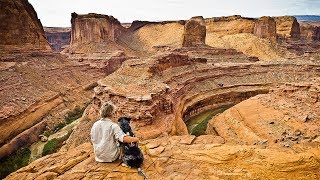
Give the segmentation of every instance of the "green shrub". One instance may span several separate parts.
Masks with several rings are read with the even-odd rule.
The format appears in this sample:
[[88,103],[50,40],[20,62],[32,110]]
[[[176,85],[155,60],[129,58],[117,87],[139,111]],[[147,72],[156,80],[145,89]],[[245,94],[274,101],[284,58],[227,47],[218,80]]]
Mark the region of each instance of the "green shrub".
[[216,115],[223,112],[233,106],[234,105],[225,105],[213,110],[209,110],[204,112],[199,115],[194,117],[195,118],[201,118],[201,121],[193,128],[191,130],[190,134],[197,136],[204,135],[206,134],[207,125],[209,121],[210,120]]
[[8,157],[4,158],[0,160],[0,179],[3,179],[12,172],[13,172],[27,165],[28,165],[31,153],[30,149],[27,147],[25,147],[20,149],[13,154]]
[[59,140],[55,138],[49,141],[45,144],[42,152],[42,156],[43,156],[57,152],[58,149],[60,149],[58,148],[62,146],[63,141]]
[[81,108],[77,106],[76,107],[73,111],[68,112],[65,118],[66,125],[67,124],[69,124],[81,117],[86,107],[85,105],[83,108]]
[[208,116],[196,126],[193,128],[191,134],[196,136],[205,135],[206,133],[207,126],[209,119],[210,121],[213,116],[214,115],[212,115],[210,115]]
[[55,138],[54,138],[50,140],[44,145],[42,153],[42,156],[48,155],[56,152],[63,146],[63,142],[68,139],[72,132],[70,130],[67,135],[62,138],[59,139]]

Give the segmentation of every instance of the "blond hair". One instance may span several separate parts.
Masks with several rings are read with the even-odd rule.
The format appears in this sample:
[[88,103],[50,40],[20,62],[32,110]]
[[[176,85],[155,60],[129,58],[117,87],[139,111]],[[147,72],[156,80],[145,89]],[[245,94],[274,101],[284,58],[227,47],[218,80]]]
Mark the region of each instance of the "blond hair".
[[115,110],[116,110],[116,106],[111,102],[110,101],[108,102],[103,103],[100,109],[100,115],[102,118],[111,117]]

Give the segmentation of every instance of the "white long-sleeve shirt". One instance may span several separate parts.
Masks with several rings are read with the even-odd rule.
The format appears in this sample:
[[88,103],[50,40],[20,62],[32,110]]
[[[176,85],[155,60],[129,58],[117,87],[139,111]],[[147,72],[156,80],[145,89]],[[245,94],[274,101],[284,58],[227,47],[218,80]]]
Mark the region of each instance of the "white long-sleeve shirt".
[[99,162],[113,162],[119,157],[120,153],[119,142],[117,141],[123,142],[123,138],[126,136],[122,130],[120,129],[119,125],[111,121],[110,119],[106,118],[102,118],[94,123],[92,128],[91,131],[91,140],[94,148],[95,160]]

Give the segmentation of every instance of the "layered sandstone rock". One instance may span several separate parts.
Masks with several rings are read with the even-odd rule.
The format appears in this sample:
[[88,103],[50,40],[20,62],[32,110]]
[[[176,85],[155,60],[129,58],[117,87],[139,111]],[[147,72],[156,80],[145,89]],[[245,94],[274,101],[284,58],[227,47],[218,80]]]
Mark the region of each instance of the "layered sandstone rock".
[[[118,106],[118,110],[114,118],[115,121],[119,116],[129,116],[133,119],[132,124],[134,130],[139,137],[146,139],[157,137],[163,134],[170,134],[174,135],[187,134],[185,122],[190,118],[206,110],[217,108],[224,105],[228,105],[240,102],[250,97],[263,93],[267,93],[270,88],[276,85],[274,82],[282,83],[291,82],[296,82],[299,80],[307,80],[320,74],[314,70],[320,66],[302,66],[289,63],[280,64],[274,63],[251,63],[255,60],[233,50],[218,49],[203,47],[199,48],[187,48],[177,49],[169,52],[144,59],[133,59],[125,61],[120,69],[106,78],[99,81],[99,85],[95,89],[95,95],[101,102],[108,101],[112,101]],[[90,125],[97,119],[85,118],[87,126],[82,128],[74,138],[84,139],[89,136]],[[97,113],[91,117],[98,117],[97,109],[89,111]],[[227,64],[234,62],[239,64]],[[75,142],[78,140],[72,140],[69,142]],[[301,77],[301,73],[306,74]]]
[[205,19],[206,24],[206,28],[207,34],[213,33],[214,34],[220,36],[230,35],[234,34],[245,33],[250,33],[252,34],[254,30],[254,19],[252,18],[247,18],[237,15],[235,16],[221,17],[209,18]]
[[295,17],[291,16],[281,16],[279,17],[274,17],[274,18],[276,22],[277,36],[282,39],[299,39],[300,37],[300,26]]
[[300,22],[300,27],[301,37],[309,41],[319,41],[320,39],[320,25],[317,23],[306,22],[302,22],[301,24]]
[[44,29],[46,37],[52,49],[58,52],[62,51],[65,48],[70,44],[71,36],[71,29],[69,28],[48,27],[46,27],[44,28]]
[[0,158],[4,157],[24,146],[39,140],[39,136],[44,130],[48,130],[60,123],[64,121],[64,117],[68,112],[73,110],[77,106],[82,107],[90,100],[91,96],[90,88],[86,86],[106,75],[105,71],[98,68],[92,67],[89,64],[69,61],[66,60],[66,57],[60,55],[25,57],[20,55],[18,60],[14,59],[15,62],[0,62],[0,68],[1,84],[0,93]]
[[267,16],[263,17],[262,17],[256,20],[254,28],[254,34],[259,37],[262,38],[266,38],[275,41],[277,37],[276,27],[276,23],[274,19],[270,17],[265,17]]
[[279,146],[289,147],[297,145],[309,146],[320,134],[320,124],[319,120],[320,114],[318,110],[320,107],[319,99],[320,91],[320,79],[316,79],[311,82],[305,83],[289,83],[274,89],[268,94],[254,97],[240,103],[221,114],[210,121],[208,127],[207,132],[223,137],[228,143],[239,144],[258,145],[256,144],[272,146],[281,145]]
[[119,39],[121,44],[123,44],[138,53],[139,56],[149,56],[157,52],[158,48],[178,48],[182,46],[184,27],[185,21],[168,21],[158,22],[134,21],[129,29],[127,33],[123,34]]
[[[320,154],[318,150],[319,144],[312,148],[304,152],[285,149],[265,149],[254,146],[229,145],[216,142],[202,141],[206,138],[211,139],[215,136],[198,137],[188,136],[182,136],[164,137],[139,143],[145,158],[142,168],[149,179],[253,179],[276,179],[280,178],[289,179],[318,179],[320,176],[319,170],[320,164],[319,162]],[[93,147],[89,142],[65,152],[59,152],[55,154],[44,157],[17,171],[9,175],[6,179],[96,179],[144,179],[137,173],[137,169],[123,167],[120,160],[110,163],[98,163],[94,161]]]
[[194,17],[192,18],[186,22],[184,29],[183,39],[182,46],[185,47],[189,47],[203,45],[205,44],[206,34],[206,26],[203,17]]
[[116,41],[119,35],[125,30],[121,25],[121,24],[118,20],[111,16],[104,15],[91,13],[89,14],[83,15],[79,15],[75,13],[72,13],[71,26],[72,24],[71,41],[71,45],[78,44],[94,42],[100,43],[101,42]]
[[1,0],[0,3],[1,7],[0,18],[0,47],[1,51],[52,51],[45,37],[44,31],[40,21],[38,18],[36,13],[31,4],[26,0]]
[[71,33],[71,41],[70,46],[63,50],[62,53],[68,55],[70,59],[84,59],[95,60],[99,59],[106,60],[111,58],[120,54],[124,54],[129,55],[133,54],[130,48],[125,45],[118,42],[119,37],[126,31],[126,27],[125,29],[118,20],[111,16],[99,14],[91,13],[83,15],[79,15],[73,12],[71,22],[72,26]]

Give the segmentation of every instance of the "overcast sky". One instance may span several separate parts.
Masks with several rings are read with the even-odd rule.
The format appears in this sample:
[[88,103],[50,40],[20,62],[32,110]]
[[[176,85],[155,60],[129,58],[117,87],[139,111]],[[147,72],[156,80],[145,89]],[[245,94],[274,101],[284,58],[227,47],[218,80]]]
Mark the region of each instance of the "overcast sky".
[[265,15],[273,16],[288,15],[320,15],[320,0],[192,0],[194,1],[188,0],[49,0],[28,0],[34,7],[41,21],[44,26],[61,27],[70,27],[71,12],[75,12],[79,14],[96,13],[112,15],[122,22],[131,22],[134,20],[147,20],[151,21],[189,19],[191,17],[201,15],[205,17],[210,17],[232,15],[240,15],[250,17],[259,17]]

